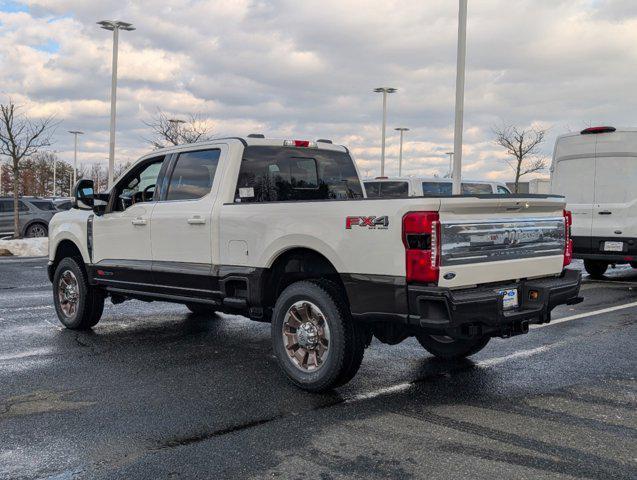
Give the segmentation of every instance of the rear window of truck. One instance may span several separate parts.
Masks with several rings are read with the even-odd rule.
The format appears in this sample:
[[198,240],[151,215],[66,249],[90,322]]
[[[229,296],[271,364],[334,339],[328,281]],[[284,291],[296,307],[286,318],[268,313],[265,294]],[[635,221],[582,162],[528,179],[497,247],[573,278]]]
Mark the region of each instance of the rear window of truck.
[[348,153],[327,150],[270,146],[249,146],[245,148],[239,174],[235,196],[235,203],[301,200],[344,199],[363,198],[362,189],[352,160]]

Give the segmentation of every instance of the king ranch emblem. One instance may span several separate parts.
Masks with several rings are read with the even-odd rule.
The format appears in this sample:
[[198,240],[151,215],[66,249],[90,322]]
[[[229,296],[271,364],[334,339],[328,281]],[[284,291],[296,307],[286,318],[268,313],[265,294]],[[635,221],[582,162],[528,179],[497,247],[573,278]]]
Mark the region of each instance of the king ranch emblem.
[[387,229],[389,224],[388,216],[382,216],[378,217],[374,216],[350,216],[346,217],[345,228],[348,229],[352,229],[352,227],[359,227],[371,229]]

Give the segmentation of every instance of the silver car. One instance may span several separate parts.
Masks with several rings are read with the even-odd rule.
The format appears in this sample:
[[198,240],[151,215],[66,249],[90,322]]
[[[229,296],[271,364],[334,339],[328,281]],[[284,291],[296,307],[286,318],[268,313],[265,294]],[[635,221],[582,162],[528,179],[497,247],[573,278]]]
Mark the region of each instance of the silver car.
[[[20,232],[23,237],[44,237],[48,236],[48,225],[54,214],[58,212],[55,206],[51,200],[34,197],[22,197],[19,201],[19,214]],[[0,197],[0,235],[9,235],[13,234],[13,224],[14,220],[13,203],[13,197]]]

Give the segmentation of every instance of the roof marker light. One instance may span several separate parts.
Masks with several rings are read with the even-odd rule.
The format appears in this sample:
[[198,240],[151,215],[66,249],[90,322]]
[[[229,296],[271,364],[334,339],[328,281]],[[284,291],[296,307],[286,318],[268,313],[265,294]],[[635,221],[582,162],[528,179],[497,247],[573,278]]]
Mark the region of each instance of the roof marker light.
[[598,127],[593,127],[587,128],[581,131],[580,134],[584,135],[589,134],[595,134],[606,133],[615,132],[617,128],[610,126],[596,126]]

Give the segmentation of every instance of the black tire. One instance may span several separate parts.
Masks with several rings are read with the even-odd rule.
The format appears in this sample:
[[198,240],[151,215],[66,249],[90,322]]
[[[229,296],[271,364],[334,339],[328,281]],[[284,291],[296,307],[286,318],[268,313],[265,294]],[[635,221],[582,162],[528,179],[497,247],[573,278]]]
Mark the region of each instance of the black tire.
[[194,303],[190,303],[185,306],[194,314],[200,316],[208,316],[212,317],[216,314],[216,310],[214,306],[206,304]]
[[486,346],[491,337],[483,337],[475,339],[455,339],[445,336],[438,336],[422,333],[416,336],[420,344],[424,348],[430,353],[435,356],[447,360],[455,360],[465,358],[478,352]]
[[584,260],[584,266],[587,273],[593,278],[599,279],[603,277],[607,269],[609,264],[606,262],[602,261],[588,260]]
[[637,262],[630,262],[630,265],[633,269],[637,269]]
[[[74,330],[83,330],[90,329],[98,323],[102,315],[105,297],[103,292],[96,287],[89,285],[86,274],[78,259],[67,257],[60,261],[55,271],[53,279],[53,285],[54,303],[57,315],[60,321],[66,328]],[[61,288],[61,280],[64,275],[69,278],[75,278],[77,285],[77,301],[74,312],[66,313],[68,308],[61,298],[65,295]]]
[[[367,337],[363,326],[355,323],[351,318],[349,311],[337,286],[327,280],[311,280],[293,283],[284,290],[278,298],[273,311],[271,331],[273,349],[281,368],[289,380],[298,387],[311,392],[324,392],[344,384],[354,377],[362,362]],[[318,307],[329,329],[329,349],[323,363],[315,371],[305,371],[295,365],[294,361],[289,354],[283,339],[284,324],[289,310],[296,302],[309,302]]]
[[26,230],[25,233],[25,237],[30,238],[43,238],[48,236],[48,226],[40,222],[31,224]]

